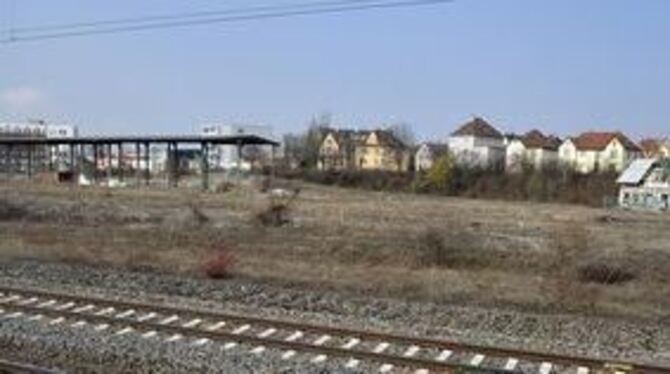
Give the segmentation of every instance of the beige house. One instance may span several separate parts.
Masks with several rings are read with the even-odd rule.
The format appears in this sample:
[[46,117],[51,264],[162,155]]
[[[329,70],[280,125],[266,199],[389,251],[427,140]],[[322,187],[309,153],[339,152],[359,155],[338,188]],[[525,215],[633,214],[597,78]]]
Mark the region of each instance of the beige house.
[[327,130],[323,140],[319,149],[319,156],[317,166],[319,170],[350,170],[356,168],[356,145],[362,143],[367,136],[367,132],[362,132],[351,130]]
[[408,148],[390,132],[386,130],[360,131],[347,130],[331,130],[326,134],[319,150],[318,169],[323,170],[373,170],[396,171],[405,171],[409,169],[411,153]]
[[442,156],[448,153],[448,148],[447,144],[433,143],[422,143],[418,148],[415,154],[414,166],[416,171],[426,171],[430,169],[433,165],[436,160]]
[[406,145],[404,144],[389,131],[383,130],[374,130],[369,133],[363,142],[356,146],[356,150],[357,168],[361,170],[405,171],[409,170],[411,153]]
[[583,173],[587,173],[605,171],[615,171],[619,172],[623,170],[634,160],[643,157],[643,150],[635,143],[623,134],[619,132],[586,132],[576,137],[566,139],[559,148],[559,161],[561,165],[572,168],[577,171]]
[[666,158],[670,157],[670,139],[656,139],[651,138],[640,141],[640,145],[646,158]]
[[521,171],[524,167],[531,167],[537,170],[553,167],[558,164],[558,149],[561,144],[560,138],[553,136],[547,136],[538,130],[533,130],[520,137],[510,138],[507,144],[506,151],[506,171],[515,172]]

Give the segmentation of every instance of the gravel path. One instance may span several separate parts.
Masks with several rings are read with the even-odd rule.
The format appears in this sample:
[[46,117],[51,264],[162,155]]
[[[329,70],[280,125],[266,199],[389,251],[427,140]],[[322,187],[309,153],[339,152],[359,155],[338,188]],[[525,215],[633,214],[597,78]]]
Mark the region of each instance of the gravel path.
[[[347,296],[332,292],[317,292],[266,285],[240,280],[216,281],[186,278],[151,272],[131,272],[74,265],[45,263],[25,260],[0,263],[0,283],[9,286],[31,286],[54,291],[160,302],[182,307],[213,308],[233,312],[287,319],[439,337],[473,343],[642,361],[670,366],[670,323],[666,321],[635,321],[610,318],[591,318],[567,315],[534,314],[492,309],[459,307]],[[165,344],[141,338],[135,334],[120,336],[96,333],[89,329],[62,328],[18,321],[3,322],[0,326],[0,344],[10,356],[31,358],[35,363],[77,368],[81,372],[297,372],[342,372],[342,364],[332,361],[316,366],[309,363],[309,357],[300,357],[288,362],[279,359],[279,352],[271,352],[258,356],[241,349],[223,352],[220,345],[212,344],[201,347],[193,347],[187,343]]]

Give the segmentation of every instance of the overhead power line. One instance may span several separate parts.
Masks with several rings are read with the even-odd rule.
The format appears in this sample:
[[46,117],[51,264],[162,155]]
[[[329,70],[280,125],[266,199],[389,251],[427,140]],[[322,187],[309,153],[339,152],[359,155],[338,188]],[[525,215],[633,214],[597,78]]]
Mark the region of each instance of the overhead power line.
[[402,8],[449,3],[456,0],[396,0],[392,1],[370,0],[340,0],[277,6],[264,6],[241,8],[207,12],[131,18],[55,25],[15,28],[11,36],[0,40],[2,44],[93,35],[123,33],[150,30],[236,22],[324,14],[331,14],[358,11],[389,8]]

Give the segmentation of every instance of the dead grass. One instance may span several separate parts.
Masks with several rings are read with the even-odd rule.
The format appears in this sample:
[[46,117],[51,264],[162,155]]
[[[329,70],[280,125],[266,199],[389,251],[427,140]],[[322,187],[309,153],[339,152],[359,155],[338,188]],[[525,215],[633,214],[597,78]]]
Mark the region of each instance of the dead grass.
[[[268,207],[268,194],[236,188],[225,195],[143,190],[100,191],[28,186],[23,188],[21,194],[39,201],[80,201],[87,210],[103,200],[106,206],[133,206],[140,213],[162,219],[143,222],[112,221],[108,224],[61,225],[57,222],[11,219],[0,221],[0,254],[5,257],[26,257],[138,269],[152,269],[206,277],[203,265],[220,242],[234,247],[236,262],[232,275],[286,284],[364,294],[441,302],[517,307],[526,309],[650,317],[666,316],[670,308],[670,217],[654,214],[634,213],[547,204],[513,203],[354,191],[306,185],[291,210],[292,225],[258,225],[257,214]],[[16,188],[0,187],[0,194],[18,193]],[[186,226],[180,216],[199,223]]]

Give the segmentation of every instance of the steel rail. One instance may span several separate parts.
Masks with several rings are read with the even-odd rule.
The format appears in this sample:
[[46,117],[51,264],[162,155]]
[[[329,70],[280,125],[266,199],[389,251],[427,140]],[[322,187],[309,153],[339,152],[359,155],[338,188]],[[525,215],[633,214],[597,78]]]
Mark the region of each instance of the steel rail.
[[11,304],[2,304],[2,308],[6,311],[16,311],[32,315],[41,315],[46,317],[63,318],[73,321],[86,321],[90,323],[113,325],[147,332],[152,331],[187,337],[202,337],[215,341],[235,342],[240,344],[244,344],[325,355],[333,357],[352,358],[384,364],[391,364],[401,367],[407,367],[419,369],[427,369],[439,372],[451,372],[464,370],[495,373],[517,373],[514,371],[486,368],[412,357],[407,357],[384,353],[378,353],[359,350],[315,345],[308,343],[271,338],[264,338],[253,335],[247,335],[218,331],[211,331],[174,325],[146,322],[109,316],[74,312],[67,310],[60,310],[44,308],[29,305]]
[[6,359],[0,359],[0,373],[23,374],[56,374],[61,372],[56,370],[40,367],[30,364],[22,362],[15,361],[11,361]]
[[138,302],[111,300],[98,297],[81,296],[27,288],[0,287],[0,292],[57,299],[82,303],[90,303],[118,307],[122,309],[140,309],[168,314],[192,315],[209,319],[214,319],[278,328],[288,330],[294,330],[345,337],[356,337],[361,339],[408,345],[414,345],[425,348],[447,349],[456,351],[477,353],[500,358],[516,358],[535,363],[549,362],[555,364],[587,367],[591,369],[600,369],[612,365],[632,368],[636,373],[663,374],[670,374],[670,368],[638,362],[629,362],[617,359],[596,358],[535,351],[493,347],[432,338],[415,337],[375,331],[336,327],[289,321],[217,312],[209,310],[197,309],[189,309]]

